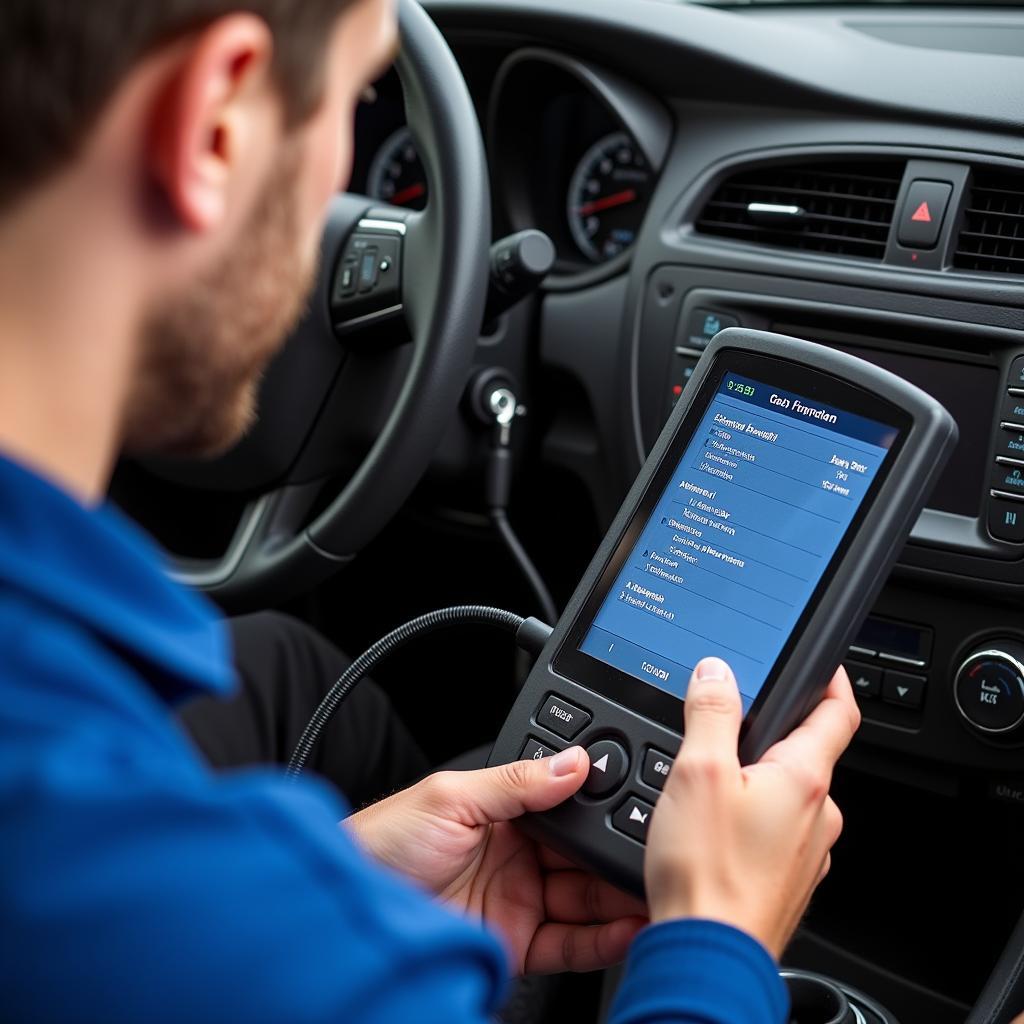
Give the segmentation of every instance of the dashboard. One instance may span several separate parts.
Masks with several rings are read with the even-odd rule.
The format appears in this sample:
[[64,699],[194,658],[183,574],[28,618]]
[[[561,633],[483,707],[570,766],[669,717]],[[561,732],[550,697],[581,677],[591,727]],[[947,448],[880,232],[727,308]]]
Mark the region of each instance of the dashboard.
[[[848,660],[865,721],[837,784],[850,828],[796,953],[800,964],[826,968],[883,997],[902,1020],[963,1021],[1024,904],[1024,884],[1001,874],[994,900],[992,859],[1024,856],[1024,341],[1024,13],[1013,9],[850,6],[707,8],[655,0],[434,0],[426,5],[449,39],[473,94],[490,161],[495,237],[533,226],[552,237],[559,260],[540,292],[481,337],[479,367],[498,367],[520,384],[534,435],[523,473],[544,465],[548,481],[571,477],[583,487],[602,532],[649,452],[711,335],[736,323],[813,340],[890,368],[940,399],[959,422],[960,443]],[[360,116],[355,187],[388,202],[429,202],[429,189],[403,121],[399,82],[386,78]],[[573,530],[579,508],[555,497],[547,523],[555,533]],[[449,476],[468,446],[455,429],[439,458]]]
[[[557,254],[556,275],[570,276],[609,265],[612,272],[622,269],[639,234],[672,131],[668,113],[659,103],[619,77],[553,51],[529,47],[509,53],[488,84],[485,119],[500,213],[511,229],[540,228],[553,240]],[[415,210],[424,208],[430,190],[412,133],[405,122],[400,83],[393,72],[379,82],[357,112],[357,152],[351,188],[383,202]]]

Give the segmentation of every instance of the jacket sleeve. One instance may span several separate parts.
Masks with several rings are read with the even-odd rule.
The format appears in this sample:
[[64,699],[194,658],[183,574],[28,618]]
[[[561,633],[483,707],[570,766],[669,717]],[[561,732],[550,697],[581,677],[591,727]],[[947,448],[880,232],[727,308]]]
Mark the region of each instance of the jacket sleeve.
[[789,998],[774,961],[763,947],[747,934],[718,922],[690,919],[662,923],[648,928],[637,937],[631,951],[628,965],[611,1015],[610,1024],[786,1024]]

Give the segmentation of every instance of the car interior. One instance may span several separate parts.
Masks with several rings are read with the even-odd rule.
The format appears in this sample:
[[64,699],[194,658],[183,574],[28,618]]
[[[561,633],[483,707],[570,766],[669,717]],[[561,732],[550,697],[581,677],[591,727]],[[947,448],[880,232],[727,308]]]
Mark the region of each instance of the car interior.
[[[331,206],[318,285],[305,318],[264,380],[259,424],[235,451],[213,462],[126,461],[117,472],[111,497],[162,542],[180,579],[205,591],[230,613],[278,607],[311,623],[354,657],[400,623],[446,605],[484,604],[548,620],[566,604],[712,337],[730,325],[767,330],[823,344],[886,368],[937,398],[956,419],[960,440],[846,661],[864,723],[836,773],[833,794],[846,819],[830,870],[783,962],[797,987],[830,978],[852,1003],[842,1018],[818,989],[801,1021],[1006,1024],[1024,1008],[1024,876],[1012,873],[1024,849],[1024,7],[1006,4],[696,2],[649,0],[402,0],[400,58],[359,107],[353,180]],[[418,640],[373,670],[435,765],[494,741],[529,666],[504,636],[468,625]],[[552,979],[535,1020],[601,1021],[607,1012],[616,972]]]

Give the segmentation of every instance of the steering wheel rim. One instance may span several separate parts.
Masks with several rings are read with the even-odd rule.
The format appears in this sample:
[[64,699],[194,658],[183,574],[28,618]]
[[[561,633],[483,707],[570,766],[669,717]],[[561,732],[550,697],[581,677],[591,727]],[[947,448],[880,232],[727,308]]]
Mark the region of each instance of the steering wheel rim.
[[416,0],[398,0],[401,47],[396,66],[405,97],[407,119],[430,184],[430,199],[425,210],[415,215],[381,207],[368,198],[346,193],[333,199],[321,245],[321,271],[311,308],[288,345],[312,341],[323,349],[325,335],[339,345],[329,297],[347,238],[367,221],[389,223],[405,238],[401,301],[412,340],[408,370],[389,414],[367,453],[343,487],[309,525],[302,525],[323,483],[285,483],[249,505],[224,556],[212,560],[174,559],[171,572],[183,583],[201,589],[232,609],[270,604],[318,584],[352,559],[401,508],[426,470],[458,403],[471,369],[487,293],[490,232],[490,199],[486,159],[478,121],[465,81],[443,36]]

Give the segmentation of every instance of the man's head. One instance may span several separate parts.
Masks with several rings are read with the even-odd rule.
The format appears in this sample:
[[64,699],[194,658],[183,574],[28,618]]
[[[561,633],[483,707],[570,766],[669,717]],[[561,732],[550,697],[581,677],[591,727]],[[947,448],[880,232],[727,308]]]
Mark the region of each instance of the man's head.
[[[361,91],[388,65],[396,41],[392,0],[5,0],[0,11],[0,166],[0,223],[37,214],[44,233],[72,195],[95,236],[95,253],[111,258],[110,296],[132,307],[133,351],[121,395],[120,441],[134,450],[209,452],[224,448],[239,436],[251,417],[258,375],[300,313],[313,278],[325,204],[350,171],[353,113]],[[51,224],[52,243],[61,245],[60,225]]]

